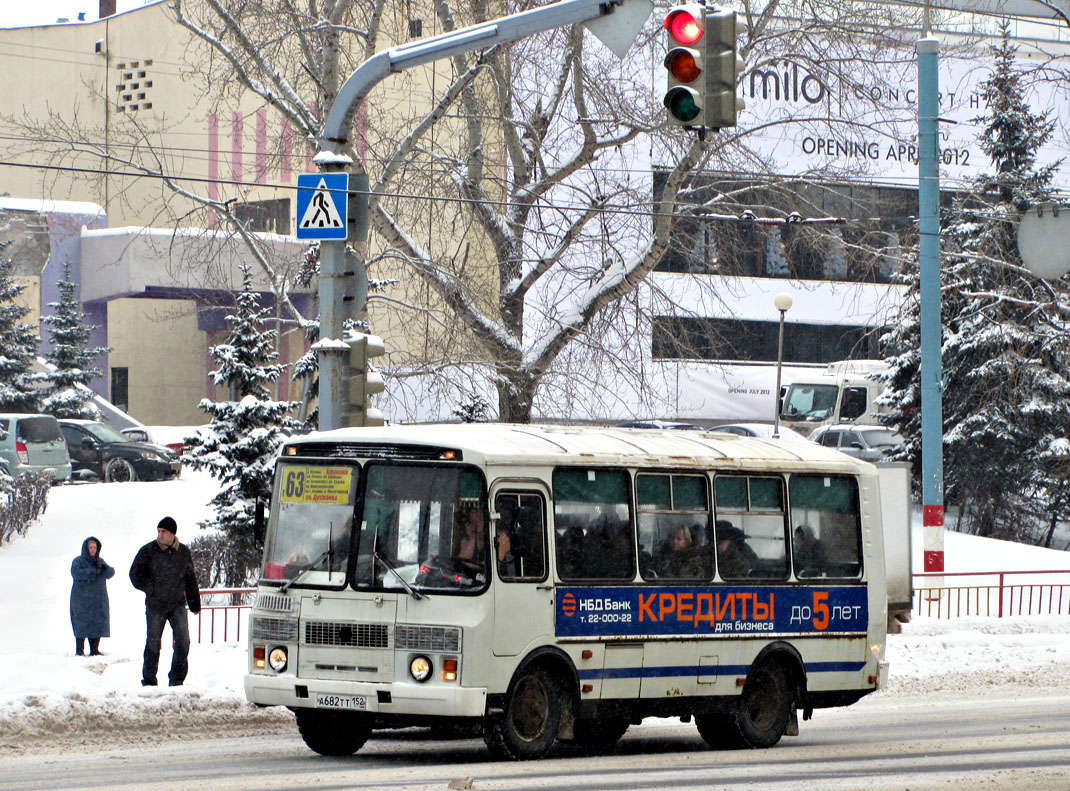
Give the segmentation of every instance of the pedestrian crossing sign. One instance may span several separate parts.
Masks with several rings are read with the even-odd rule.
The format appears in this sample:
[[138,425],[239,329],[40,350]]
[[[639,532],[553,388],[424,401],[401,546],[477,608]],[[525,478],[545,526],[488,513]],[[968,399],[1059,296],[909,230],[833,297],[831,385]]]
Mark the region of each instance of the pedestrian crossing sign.
[[348,173],[311,173],[298,175],[296,212],[297,224],[296,238],[314,240],[345,240],[347,236],[347,207]]

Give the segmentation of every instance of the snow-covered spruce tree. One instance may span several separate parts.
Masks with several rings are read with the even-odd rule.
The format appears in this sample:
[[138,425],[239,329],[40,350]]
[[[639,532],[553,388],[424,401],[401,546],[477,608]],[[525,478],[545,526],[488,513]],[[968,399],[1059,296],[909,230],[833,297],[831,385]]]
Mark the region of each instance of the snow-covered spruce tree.
[[93,326],[85,324],[85,315],[76,296],[76,285],[70,280],[70,267],[68,262],[64,266],[62,279],[58,284],[61,299],[48,305],[56,311],[51,315],[42,317],[42,323],[49,327],[49,338],[52,348],[45,357],[53,369],[39,375],[39,381],[44,383],[41,393],[41,410],[56,417],[95,420],[100,418],[100,412],[92,402],[94,394],[89,385],[93,379],[102,375],[101,369],[91,366],[94,360],[110,350],[105,347],[87,347]]
[[258,296],[252,289],[250,269],[243,267],[243,289],[236,296],[236,310],[226,317],[231,329],[226,342],[213,347],[209,352],[219,367],[212,373],[216,384],[229,386],[231,400],[219,402],[203,399],[199,406],[211,417],[209,428],[186,440],[190,451],[190,466],[207,471],[224,485],[211,502],[216,514],[200,524],[203,528],[217,528],[226,539],[220,545],[220,553],[212,559],[212,570],[208,581],[213,584],[242,585],[250,581],[262,549],[254,533],[254,513],[257,496],[270,488],[272,459],[283,438],[281,429],[297,425],[290,416],[294,402],[272,400],[270,388],[283,372],[277,358],[275,331],[261,328],[271,310],[260,307]]
[[[946,504],[960,508],[957,529],[988,536],[1034,540],[1065,497],[1048,471],[1053,445],[1065,437],[1070,421],[1070,382],[1067,378],[1066,328],[1069,307],[1065,281],[1049,284],[1030,275],[1023,267],[1016,246],[1016,222],[1023,208],[1048,198],[1056,164],[1035,170],[1037,152],[1052,134],[1054,122],[1044,113],[1032,113],[1024,98],[1022,75],[1016,66],[1006,26],[1000,44],[993,48],[993,74],[981,85],[986,107],[979,144],[992,161],[994,173],[980,177],[942,216],[941,306],[943,395],[943,463]],[[892,365],[887,402],[895,409],[889,418],[908,439],[903,454],[921,471],[920,329],[917,266],[907,278],[912,289],[902,319],[886,337]]]
[[39,412],[38,392],[34,386],[32,368],[40,338],[34,328],[24,323],[23,319],[30,313],[30,309],[16,303],[15,298],[26,288],[14,281],[11,274],[13,259],[3,257],[3,251],[11,242],[0,243],[0,412]]

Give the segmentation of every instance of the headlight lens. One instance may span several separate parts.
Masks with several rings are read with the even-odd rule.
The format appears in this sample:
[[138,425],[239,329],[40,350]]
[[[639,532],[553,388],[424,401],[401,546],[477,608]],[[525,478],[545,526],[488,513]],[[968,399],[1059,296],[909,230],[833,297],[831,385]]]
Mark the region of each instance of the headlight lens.
[[268,663],[275,672],[281,672],[286,669],[288,661],[287,652],[285,648],[281,647],[277,647],[272,649],[268,657]]
[[424,682],[430,678],[433,671],[433,667],[430,659],[424,656],[417,656],[412,659],[410,663],[410,672],[413,678],[418,682]]

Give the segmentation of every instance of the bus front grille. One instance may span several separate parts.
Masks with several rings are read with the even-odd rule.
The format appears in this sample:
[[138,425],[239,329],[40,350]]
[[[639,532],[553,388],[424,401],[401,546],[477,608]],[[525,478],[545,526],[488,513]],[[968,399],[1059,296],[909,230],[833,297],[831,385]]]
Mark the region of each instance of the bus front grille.
[[387,624],[368,624],[309,621],[305,623],[304,644],[311,645],[340,646],[370,648],[390,648],[390,633]]

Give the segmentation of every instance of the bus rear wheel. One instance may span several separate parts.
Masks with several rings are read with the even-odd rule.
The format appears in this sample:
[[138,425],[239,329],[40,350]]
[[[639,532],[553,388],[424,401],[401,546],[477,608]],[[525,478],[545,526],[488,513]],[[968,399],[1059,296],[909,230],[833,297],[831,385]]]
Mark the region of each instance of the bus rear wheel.
[[768,748],[777,744],[786,731],[790,719],[793,694],[786,672],[778,662],[770,661],[752,668],[734,709],[728,713],[696,716],[696,723],[701,736],[712,748]]
[[297,708],[295,714],[299,733],[307,746],[315,752],[327,756],[348,756],[359,750],[367,741],[371,733],[371,720],[364,715],[351,712],[331,711],[303,708]]
[[503,716],[488,720],[484,730],[484,740],[493,754],[499,757],[517,760],[529,760],[543,757],[553,747],[560,724],[562,711],[561,691],[552,674],[545,669],[535,668],[524,671],[517,679],[506,701]]

